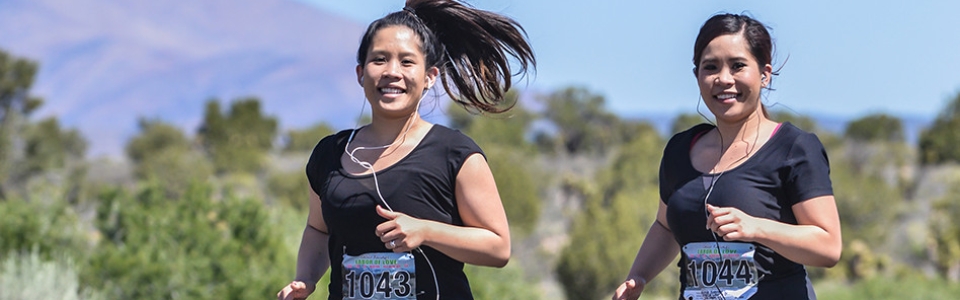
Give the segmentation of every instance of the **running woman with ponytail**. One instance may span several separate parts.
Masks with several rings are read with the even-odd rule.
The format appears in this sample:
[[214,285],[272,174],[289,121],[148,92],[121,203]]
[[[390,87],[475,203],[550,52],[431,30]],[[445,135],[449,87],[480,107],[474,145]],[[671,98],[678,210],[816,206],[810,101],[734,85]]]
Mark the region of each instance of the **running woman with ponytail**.
[[637,299],[647,284],[680,254],[679,299],[690,300],[721,299],[817,299],[804,266],[831,267],[839,261],[842,246],[840,223],[829,174],[829,164],[825,150],[817,137],[788,123],[779,123],[769,118],[761,100],[761,91],[769,87],[773,75],[771,38],[765,26],[757,20],[744,15],[722,14],[709,18],[701,28],[694,46],[693,64],[702,99],[716,120],[716,124],[701,124],[673,136],[665,148],[659,172],[660,202],[656,220],[651,226],[624,281],[615,292],[613,300]]
[[277,299],[306,299],[314,290],[321,276],[330,268],[329,299],[473,299],[463,268],[464,263],[502,268],[509,261],[511,250],[508,224],[494,179],[481,149],[468,137],[457,131],[421,120],[418,110],[420,102],[429,89],[440,83],[450,98],[472,111],[498,113],[510,109],[503,99],[515,75],[525,74],[529,67],[535,67],[535,58],[522,28],[516,21],[498,14],[474,8],[453,0],[409,0],[403,9],[372,22],[362,38],[357,55],[356,76],[372,111],[371,123],[356,129],[346,130],[322,139],[315,148],[305,169],[311,187],[308,220],[302,236],[295,280],[278,292]]

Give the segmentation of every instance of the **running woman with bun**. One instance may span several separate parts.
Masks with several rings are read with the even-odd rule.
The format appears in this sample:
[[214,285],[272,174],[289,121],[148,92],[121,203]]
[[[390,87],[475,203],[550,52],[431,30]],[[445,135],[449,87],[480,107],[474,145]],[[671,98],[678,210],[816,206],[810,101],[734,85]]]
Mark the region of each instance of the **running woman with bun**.
[[660,204],[657,216],[640,248],[626,280],[616,289],[613,299],[637,299],[646,285],[679,254],[680,282],[679,299],[817,299],[804,266],[832,267],[839,261],[842,246],[840,223],[829,175],[829,165],[825,150],[817,137],[788,123],[778,123],[770,119],[761,101],[761,92],[770,85],[774,73],[771,63],[773,47],[769,33],[763,24],[747,15],[721,14],[709,18],[701,28],[694,47],[693,68],[703,101],[715,118],[716,124],[701,124],[673,136],[665,148],[660,168]]
[[329,299],[472,299],[471,290],[463,270],[464,263],[502,268],[510,258],[511,248],[508,224],[495,182],[483,153],[473,140],[458,131],[422,120],[418,111],[421,100],[429,89],[441,84],[448,95],[469,110],[495,114],[508,110],[503,97],[511,85],[513,76],[525,74],[529,67],[535,67],[535,58],[521,26],[509,17],[471,7],[454,0],[409,0],[403,9],[372,22],[363,36],[357,54],[356,77],[372,110],[371,123],[323,138],[315,148],[305,169],[311,187],[308,220],[301,240],[295,280],[280,290],[277,299],[304,299],[313,293],[321,276],[330,268]]

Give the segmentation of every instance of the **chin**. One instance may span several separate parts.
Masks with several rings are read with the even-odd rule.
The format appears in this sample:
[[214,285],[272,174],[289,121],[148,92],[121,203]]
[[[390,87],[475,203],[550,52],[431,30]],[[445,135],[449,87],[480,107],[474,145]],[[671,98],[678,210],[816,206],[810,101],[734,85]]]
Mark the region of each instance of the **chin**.
[[734,108],[729,108],[729,109],[717,111],[714,111],[714,116],[718,121],[733,122],[738,121],[748,116],[749,114],[743,112],[742,110]]

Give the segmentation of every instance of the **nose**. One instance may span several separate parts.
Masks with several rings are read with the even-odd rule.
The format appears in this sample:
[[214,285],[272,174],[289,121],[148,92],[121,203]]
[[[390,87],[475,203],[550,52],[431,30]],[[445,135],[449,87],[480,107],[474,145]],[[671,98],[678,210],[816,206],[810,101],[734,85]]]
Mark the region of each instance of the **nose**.
[[727,70],[722,70],[722,71],[718,73],[716,79],[715,79],[718,83],[726,85],[731,85],[735,83],[733,77],[733,75]]
[[396,62],[393,62],[388,64],[384,70],[383,77],[399,78],[401,77],[400,68],[400,64]]

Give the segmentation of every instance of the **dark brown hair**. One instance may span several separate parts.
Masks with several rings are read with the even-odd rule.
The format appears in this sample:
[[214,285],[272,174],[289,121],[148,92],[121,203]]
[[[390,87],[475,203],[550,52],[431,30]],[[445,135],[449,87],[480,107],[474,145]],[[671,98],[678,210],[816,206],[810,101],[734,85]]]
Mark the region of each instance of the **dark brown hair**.
[[703,51],[714,38],[724,35],[733,34],[741,34],[746,40],[749,46],[749,50],[756,60],[761,68],[765,65],[772,64],[773,46],[771,37],[765,25],[754,19],[748,16],[733,14],[720,14],[712,17],[705,22],[702,26],[695,42],[693,60],[695,73],[699,71],[699,66]]
[[[363,64],[374,35],[382,28],[398,25],[408,27],[420,37],[421,49],[426,58],[426,68],[437,67],[440,71],[440,79],[450,98],[468,108],[472,107],[484,112],[497,113],[509,110],[515,103],[505,103],[505,93],[510,89],[513,76],[525,74],[530,66],[535,68],[537,62],[521,25],[509,17],[471,7],[454,0],[408,0],[405,9],[390,14],[371,23],[361,40],[357,55],[358,64]],[[512,71],[510,57],[516,59],[518,70]]]

